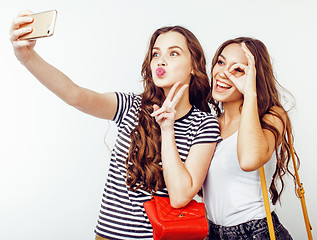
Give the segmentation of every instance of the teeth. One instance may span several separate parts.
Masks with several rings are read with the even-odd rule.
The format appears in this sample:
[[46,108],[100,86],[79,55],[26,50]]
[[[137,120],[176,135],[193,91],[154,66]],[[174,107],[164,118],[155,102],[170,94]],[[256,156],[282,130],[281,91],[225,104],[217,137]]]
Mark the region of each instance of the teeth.
[[217,85],[221,87],[228,88],[232,87],[231,86],[225,83],[217,81]]

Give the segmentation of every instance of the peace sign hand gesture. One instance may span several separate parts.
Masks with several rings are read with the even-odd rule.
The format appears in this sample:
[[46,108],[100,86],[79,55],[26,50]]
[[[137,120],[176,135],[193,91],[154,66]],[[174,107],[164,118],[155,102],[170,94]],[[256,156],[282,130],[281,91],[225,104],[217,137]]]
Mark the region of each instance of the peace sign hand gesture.
[[[248,65],[246,65],[241,63],[237,63],[231,66],[230,70],[225,70],[225,73],[228,78],[232,81],[240,92],[244,95],[250,93],[256,93],[256,72],[254,56],[252,54],[245,44],[246,43],[242,43],[242,48],[245,53],[246,56],[248,61]],[[232,73],[235,71],[241,71],[245,73],[241,75],[242,76],[237,77]]]
[[162,106],[160,108],[157,104],[153,105],[153,109],[154,109],[153,113],[150,115],[155,118],[156,122],[160,125],[161,129],[161,131],[166,131],[173,130],[174,128],[174,124],[176,112],[175,107],[180,100],[185,90],[188,86],[187,84],[181,87],[179,91],[175,94],[176,89],[177,89],[180,84],[180,82],[176,82],[173,86],[169,92]]

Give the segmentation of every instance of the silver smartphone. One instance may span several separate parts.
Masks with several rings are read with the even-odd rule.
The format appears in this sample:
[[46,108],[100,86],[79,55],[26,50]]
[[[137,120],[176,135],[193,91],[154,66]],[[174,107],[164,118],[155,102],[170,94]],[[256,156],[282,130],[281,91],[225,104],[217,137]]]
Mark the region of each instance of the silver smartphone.
[[33,31],[24,35],[19,38],[21,40],[28,40],[46,37],[52,36],[54,32],[56,19],[57,15],[57,11],[55,10],[49,10],[51,11],[47,11],[33,14],[30,16],[34,19],[32,23],[25,24],[20,28],[25,27],[32,27]]

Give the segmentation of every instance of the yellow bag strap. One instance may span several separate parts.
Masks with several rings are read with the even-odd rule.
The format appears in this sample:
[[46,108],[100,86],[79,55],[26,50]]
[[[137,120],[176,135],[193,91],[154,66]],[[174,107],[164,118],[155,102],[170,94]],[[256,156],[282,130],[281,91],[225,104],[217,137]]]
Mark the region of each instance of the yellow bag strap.
[[305,192],[302,184],[299,178],[299,175],[297,167],[296,160],[295,156],[294,151],[290,130],[287,131],[288,139],[290,147],[291,154],[294,167],[296,181],[298,186],[297,191],[299,199],[300,198],[302,209],[303,214],[306,228],[308,239],[310,240],[314,239],[312,237],[312,232],[311,234],[312,227],[309,220],[307,208],[304,193],[305,195]]
[[265,175],[264,168],[263,166],[259,168],[260,177],[261,179],[261,183],[263,198],[265,209],[267,220],[269,230],[270,238],[272,240],[276,240],[275,235],[272,218],[271,213],[270,206],[267,189],[266,180]]
[[[299,176],[294,151],[290,130],[287,130],[287,134],[291,153],[293,163],[294,167],[296,182],[298,186],[297,190],[298,196],[300,199],[304,218],[307,234],[309,240],[313,240],[311,231],[312,229],[309,219],[308,214],[307,208],[304,195],[305,193],[303,186],[299,178]],[[264,203],[267,220],[269,229],[270,237],[271,240],[276,240],[275,236],[272,218],[270,208],[267,189],[264,167],[262,166],[259,170],[261,180],[261,184]]]

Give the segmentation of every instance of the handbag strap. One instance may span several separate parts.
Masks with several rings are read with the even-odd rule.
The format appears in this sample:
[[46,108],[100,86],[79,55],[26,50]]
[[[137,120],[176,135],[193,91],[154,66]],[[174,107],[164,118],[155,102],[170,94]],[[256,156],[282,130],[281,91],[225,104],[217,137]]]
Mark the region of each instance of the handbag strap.
[[[309,219],[308,214],[307,208],[304,195],[305,193],[303,186],[299,178],[299,175],[296,162],[292,140],[291,134],[289,129],[287,129],[287,133],[290,149],[291,154],[294,167],[296,182],[298,186],[297,191],[298,196],[300,199],[305,223],[307,234],[309,240],[313,240],[311,231],[312,229]],[[266,183],[265,173],[264,171],[264,167],[262,166],[259,170],[261,180],[261,184],[264,203],[267,220],[269,229],[270,237],[271,240],[275,240],[275,236],[272,218],[270,208]]]
[[265,209],[268,226],[269,230],[270,238],[272,240],[276,240],[275,235],[272,218],[270,207],[270,206],[267,189],[266,180],[265,175],[264,168],[263,166],[259,168],[261,183],[263,198]]
[[311,234],[312,227],[309,220],[307,208],[304,193],[305,195],[305,192],[302,184],[299,178],[299,175],[297,167],[296,160],[293,147],[291,133],[289,129],[288,128],[287,132],[290,149],[293,163],[294,167],[296,182],[298,187],[297,190],[298,197],[300,198],[302,209],[303,214],[306,228],[308,239],[310,240],[314,239],[312,237],[312,232]]

